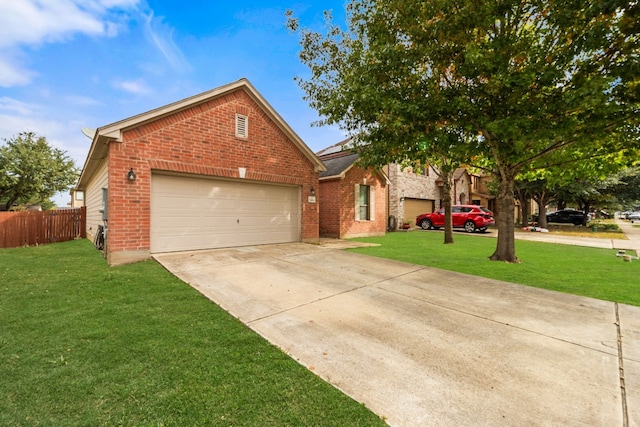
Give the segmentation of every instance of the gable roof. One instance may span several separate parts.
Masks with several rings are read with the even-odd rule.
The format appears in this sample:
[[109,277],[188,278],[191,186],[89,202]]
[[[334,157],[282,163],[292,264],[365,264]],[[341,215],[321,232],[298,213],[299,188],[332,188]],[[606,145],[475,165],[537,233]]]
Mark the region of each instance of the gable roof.
[[[340,179],[344,179],[348,171],[355,166],[360,154],[355,152],[355,148],[351,138],[349,138],[317,152],[317,154],[326,167],[326,171],[320,172],[320,180]],[[380,169],[375,169],[374,172],[381,176],[384,181],[389,185],[389,180],[386,174]]]
[[[459,181],[465,174],[469,176],[470,176],[466,168],[462,167],[460,167],[455,170],[452,177],[454,181]],[[443,179],[439,176],[436,181],[437,186],[442,186],[443,184]]]
[[[149,111],[100,127],[93,132],[92,143],[77,186],[80,188],[93,173],[100,163],[107,155],[107,148],[110,141],[122,141],[123,132],[127,130],[159,119],[226,95],[237,90],[244,90],[250,97],[283,132],[314,166],[315,172],[321,172],[325,170],[323,163],[253,86],[245,77],[233,82],[219,87]],[[84,129],[83,132],[89,133],[93,130]]]
[[320,179],[337,178],[343,178],[348,170],[352,167],[359,157],[359,154],[355,153],[348,154],[336,157],[330,157],[322,160],[327,170],[320,173]]
[[458,180],[465,174],[469,175],[468,174],[467,169],[463,167],[459,167],[461,168],[457,168],[454,172],[454,174],[453,176],[454,180]]

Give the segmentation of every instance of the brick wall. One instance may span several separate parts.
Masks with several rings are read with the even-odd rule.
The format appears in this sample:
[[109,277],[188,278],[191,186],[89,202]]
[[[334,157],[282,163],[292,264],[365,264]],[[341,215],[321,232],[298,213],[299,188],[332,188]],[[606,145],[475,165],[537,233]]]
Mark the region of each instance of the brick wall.
[[[385,234],[386,228],[387,211],[386,200],[386,183],[378,174],[354,166],[347,173],[344,179],[337,179],[321,181],[319,201],[320,205],[320,235],[324,237],[345,238],[379,235]],[[375,188],[374,203],[374,219],[355,221],[355,184],[369,185]]]
[[[306,199],[311,187],[318,188],[318,175],[314,170],[314,166],[243,90],[239,89],[226,95],[124,132],[122,142],[111,142],[109,146],[109,244],[110,256],[119,251],[148,251],[150,247],[150,189],[152,169],[157,169],[230,178],[239,178],[238,168],[246,168],[246,180],[299,185],[302,189],[301,224],[301,239],[313,239],[318,237],[319,216],[317,204],[309,204]],[[236,138],[235,133],[235,121],[236,113],[248,116],[248,138]],[[127,174],[132,167],[138,177],[134,182],[127,181]]]
[[318,199],[318,203],[320,208],[319,223],[319,234],[323,237],[339,238],[340,234],[341,190],[343,181],[339,179],[320,181]]
[[[386,189],[386,183],[380,176],[369,169],[365,169],[358,167],[353,167],[346,174],[342,187],[341,228],[341,238],[347,238],[380,235],[383,235],[386,231],[387,216]],[[366,185],[372,186],[375,190],[374,203],[374,216],[373,220],[355,220],[355,184]]]

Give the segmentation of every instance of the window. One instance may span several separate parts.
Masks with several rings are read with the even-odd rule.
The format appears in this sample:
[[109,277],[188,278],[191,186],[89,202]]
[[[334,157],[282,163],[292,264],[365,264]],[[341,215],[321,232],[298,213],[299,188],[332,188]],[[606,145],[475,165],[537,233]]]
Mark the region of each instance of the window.
[[360,216],[360,220],[370,220],[369,210],[370,200],[369,196],[370,186],[364,185],[359,186],[359,202]]
[[102,218],[104,221],[108,220],[108,189],[106,188],[102,188],[102,202],[100,210],[101,215],[102,213]]
[[355,221],[370,221],[374,219],[374,189],[372,186],[355,184]]
[[236,114],[236,137],[243,138],[248,138],[248,117],[244,115],[238,114]]
[[425,166],[417,166],[414,168],[409,168],[418,176],[429,176],[429,166],[427,165]]
[[75,199],[78,201],[83,201],[84,199],[84,192],[82,191],[75,191]]

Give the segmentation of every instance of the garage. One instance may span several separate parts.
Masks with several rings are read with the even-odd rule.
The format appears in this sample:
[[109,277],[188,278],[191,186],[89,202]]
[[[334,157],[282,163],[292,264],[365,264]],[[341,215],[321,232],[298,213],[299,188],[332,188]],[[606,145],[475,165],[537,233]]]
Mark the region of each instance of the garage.
[[160,174],[153,174],[151,182],[151,201],[150,248],[152,253],[231,247],[291,242],[300,241],[300,192],[298,186],[275,185],[237,180],[227,180]]
[[404,198],[404,210],[405,220],[410,221],[413,223],[418,215],[425,213],[430,213],[434,211],[434,201],[430,200],[420,199]]

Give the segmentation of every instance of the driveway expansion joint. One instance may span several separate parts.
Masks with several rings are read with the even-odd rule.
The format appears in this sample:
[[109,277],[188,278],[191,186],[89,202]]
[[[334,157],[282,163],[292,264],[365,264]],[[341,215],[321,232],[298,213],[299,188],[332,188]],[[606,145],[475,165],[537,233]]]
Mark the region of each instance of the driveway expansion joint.
[[370,286],[370,284],[365,284],[347,290],[335,293],[324,297],[320,297],[311,301],[284,309],[279,311],[275,312],[253,319],[244,321],[248,324],[250,324],[282,314],[296,309],[314,304],[320,301],[328,300],[337,296],[344,295],[363,288]]
[[622,337],[620,324],[619,307],[617,302],[614,303],[615,311],[617,336],[618,358],[619,372],[621,395],[621,401],[623,417],[623,427],[629,427],[629,421],[627,401],[625,381],[624,368],[623,356],[622,349]]

